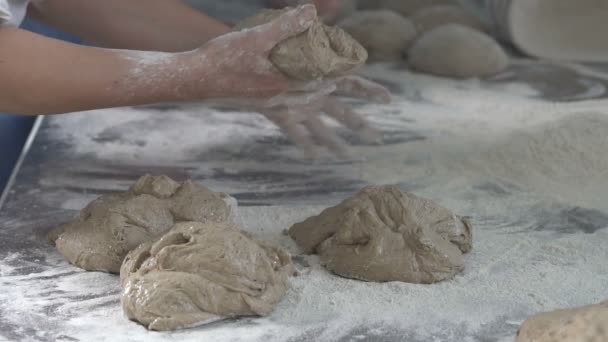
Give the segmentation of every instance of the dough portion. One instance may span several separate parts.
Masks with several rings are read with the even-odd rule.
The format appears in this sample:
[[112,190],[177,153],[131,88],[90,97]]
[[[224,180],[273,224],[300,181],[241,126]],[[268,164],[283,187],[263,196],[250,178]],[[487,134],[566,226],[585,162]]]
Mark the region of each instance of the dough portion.
[[424,34],[414,43],[409,52],[409,65],[416,70],[441,76],[460,78],[486,76],[495,74],[505,69],[509,64],[509,58],[499,44],[491,37],[483,33],[458,24],[449,24],[435,28]]
[[256,241],[233,225],[222,223],[183,222],[176,225],[157,241],[144,243],[127,255],[121,268],[122,306],[127,317],[142,324],[151,330],[172,330],[196,326],[228,317],[262,315],[268,315],[283,297],[289,286],[289,278],[295,271],[289,254],[281,249],[264,245]]
[[472,234],[469,222],[430,200],[419,197],[390,186],[369,186],[336,206],[324,210],[321,214],[309,218],[292,226],[288,233],[307,254],[317,253],[328,270],[345,277],[377,282],[398,281],[414,283],[433,283],[451,278],[464,269],[463,253],[470,251],[472,247]]
[[593,342],[608,341],[608,300],[603,303],[575,308],[556,310],[551,312],[543,313],[533,316],[525,321],[520,328],[517,335],[516,342]]
[[[343,76],[351,73],[358,67],[364,64],[367,59],[367,53],[363,47],[347,33],[339,28],[326,25],[318,18],[306,32],[286,40],[276,46],[270,53],[270,59],[275,66],[288,76],[294,79],[306,81]],[[288,9],[277,10],[265,9],[252,17],[244,19],[234,29],[239,30],[253,27],[267,23],[278,17]]]
[[481,32],[487,32],[487,29],[483,22],[460,7],[455,5],[439,5],[426,8],[419,11],[414,14],[411,19],[419,35],[436,28],[447,24],[459,24]]
[[359,0],[358,5],[358,9],[387,9],[392,10],[406,17],[408,17],[421,10],[428,7],[440,5],[448,5],[457,4],[456,0]]
[[156,176],[144,175],[129,190],[123,193],[104,195],[88,204],[80,213],[78,218],[51,231],[48,235],[49,240],[68,261],[78,267],[91,271],[103,271],[118,274],[122,262],[127,253],[142,243],[155,238],[167,231],[177,222],[186,221],[209,222],[218,222],[233,221],[236,214],[236,200],[226,194],[214,192],[190,180],[179,183],[166,176]]
[[350,17],[338,23],[338,26],[345,30],[363,46],[368,52],[370,62],[394,61],[405,59],[406,53],[416,36],[416,31],[412,22],[404,17],[393,11],[389,10],[366,10],[357,12]]

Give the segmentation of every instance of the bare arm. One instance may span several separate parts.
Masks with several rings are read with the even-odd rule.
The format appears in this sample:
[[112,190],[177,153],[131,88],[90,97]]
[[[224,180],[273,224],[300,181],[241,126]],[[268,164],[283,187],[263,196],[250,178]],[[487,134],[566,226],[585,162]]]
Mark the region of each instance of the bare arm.
[[173,52],[193,50],[211,39],[231,31],[228,26],[191,8],[180,0],[46,0],[31,5],[30,12],[35,18],[47,24],[78,36],[98,46],[119,49],[150,50]]
[[304,6],[287,13],[272,22],[254,29],[226,34],[211,41],[197,49],[181,53],[129,51],[79,46],[40,36],[23,30],[5,27],[0,30],[0,111],[23,114],[49,114],[170,101],[226,97],[268,97],[290,89],[290,82],[272,66],[267,57],[271,49],[281,41],[306,30],[316,14],[313,6]]

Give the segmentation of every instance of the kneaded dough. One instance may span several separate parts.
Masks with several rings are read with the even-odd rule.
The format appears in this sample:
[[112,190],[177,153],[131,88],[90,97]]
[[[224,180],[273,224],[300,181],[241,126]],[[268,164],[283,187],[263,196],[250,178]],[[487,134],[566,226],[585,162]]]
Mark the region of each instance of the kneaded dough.
[[[358,67],[365,63],[367,56],[366,50],[354,39],[347,33],[336,27],[331,27],[324,24],[318,18],[306,32],[279,43],[270,53],[270,59],[275,66],[285,74],[294,79],[307,81],[325,78],[333,78],[350,74]],[[250,28],[270,22],[289,9],[276,10],[270,9],[264,9],[254,16],[245,19],[236,25],[235,30]]]
[[292,226],[289,230],[289,234],[306,253],[316,253],[320,255],[321,261],[329,270],[341,276],[363,280],[383,282],[388,281],[401,281],[413,283],[433,283],[450,278],[464,269],[463,253],[470,251],[472,247],[472,238],[471,227],[468,221],[431,201],[400,190],[390,186],[368,186],[336,206],[326,209],[320,214]]
[[289,286],[289,277],[295,271],[289,254],[283,250],[261,244],[234,226],[226,223],[212,223],[184,222],[176,225],[157,241],[144,243],[127,255],[122,266],[120,274],[123,291],[121,299],[123,310],[128,318],[142,324],[151,330],[172,330],[200,325],[228,317],[260,315],[268,315],[283,297]]
[[524,322],[520,328],[517,334],[516,342],[593,342],[608,341],[608,300],[602,303],[575,308],[557,310],[550,312],[542,313],[531,317]]
[[394,61],[405,59],[406,53],[416,36],[416,31],[412,22],[404,17],[393,11],[389,10],[366,10],[357,12],[348,18],[341,21],[337,25],[347,32],[361,44],[367,51],[369,56],[367,60],[371,62]]
[[483,22],[460,7],[453,5],[440,5],[426,8],[419,11],[414,14],[411,19],[419,35],[438,27],[448,24],[458,24],[483,32],[487,32],[487,28]]
[[48,235],[50,241],[69,262],[85,270],[118,273],[125,255],[140,244],[155,238],[167,231],[178,221],[216,222],[234,221],[236,210],[236,200],[226,194],[214,192],[190,180],[179,183],[166,176],[156,176],[144,175],[129,190],[123,193],[104,195],[93,201],[80,211],[79,217],[73,221],[52,230]]
[[387,9],[395,11],[404,16],[408,17],[425,8],[438,5],[449,5],[456,4],[458,0],[359,0],[358,5],[358,9]]
[[498,73],[508,67],[509,59],[502,47],[491,37],[483,33],[458,24],[449,24],[438,27],[427,32],[414,42],[409,52],[409,65],[416,70],[441,76],[460,78],[486,76]]

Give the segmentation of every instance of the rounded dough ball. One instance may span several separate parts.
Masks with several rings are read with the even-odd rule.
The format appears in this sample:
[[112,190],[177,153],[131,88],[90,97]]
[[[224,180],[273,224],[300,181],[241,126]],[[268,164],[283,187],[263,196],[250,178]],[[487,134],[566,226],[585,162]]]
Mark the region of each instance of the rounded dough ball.
[[393,10],[405,16],[409,16],[425,8],[438,5],[447,5],[456,4],[456,0],[358,0],[358,9],[386,9]]
[[451,24],[438,27],[424,34],[414,43],[409,52],[409,64],[415,70],[442,76],[461,78],[484,76],[497,73],[505,69],[509,63],[509,58],[499,44],[488,35],[458,24]]
[[342,28],[358,41],[368,52],[368,61],[373,62],[392,61],[404,59],[408,48],[409,48],[416,36],[416,31],[411,21],[393,11],[387,10],[372,10],[370,11],[360,11],[348,18],[340,22],[338,26]]
[[412,21],[419,35],[436,28],[447,24],[459,24],[479,31],[486,32],[487,29],[483,22],[460,7],[453,5],[441,5],[437,6],[429,7],[415,13],[411,18]]

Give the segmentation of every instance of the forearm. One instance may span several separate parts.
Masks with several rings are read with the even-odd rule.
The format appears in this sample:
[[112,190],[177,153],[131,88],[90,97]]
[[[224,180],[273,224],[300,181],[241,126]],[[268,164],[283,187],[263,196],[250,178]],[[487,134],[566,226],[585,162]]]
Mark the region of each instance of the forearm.
[[51,114],[111,107],[179,100],[187,97],[186,92],[182,92],[185,78],[179,74],[184,72],[180,65],[181,54],[174,54],[147,52],[131,52],[79,46],[44,37],[22,30],[11,28],[0,28],[0,108],[0,112],[8,112],[22,114]]
[[120,49],[148,50],[174,52],[191,50],[200,46],[211,39],[230,31],[228,26],[191,8],[179,0],[44,0],[32,6],[32,13],[41,21],[70,33],[76,34],[86,40],[99,46]]

